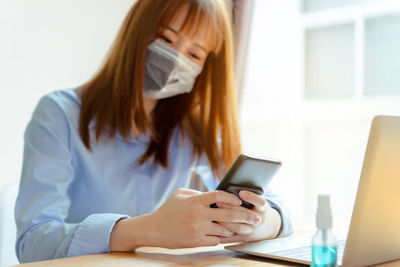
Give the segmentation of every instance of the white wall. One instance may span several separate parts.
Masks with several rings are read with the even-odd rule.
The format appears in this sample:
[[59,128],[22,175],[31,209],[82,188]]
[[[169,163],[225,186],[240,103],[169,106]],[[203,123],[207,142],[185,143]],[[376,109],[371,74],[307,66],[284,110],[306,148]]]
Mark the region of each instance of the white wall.
[[[0,0],[0,124],[0,194],[5,185],[19,180],[21,171],[23,151],[23,132],[40,97],[53,90],[76,87],[88,80],[98,68],[109,48],[123,20],[134,0]],[[7,265],[16,264],[16,259],[13,251],[15,231],[13,224],[13,205],[9,205],[13,200],[4,193],[0,198],[0,207],[10,207],[10,209],[0,210],[4,218],[0,222],[0,265]]]
[[0,140],[0,188],[10,181],[19,179],[22,163],[23,133],[35,106],[40,97],[50,91],[78,86],[89,79],[98,68],[110,46],[126,14],[134,1],[130,0],[24,0],[0,0],[0,9],[0,121],[1,125]]

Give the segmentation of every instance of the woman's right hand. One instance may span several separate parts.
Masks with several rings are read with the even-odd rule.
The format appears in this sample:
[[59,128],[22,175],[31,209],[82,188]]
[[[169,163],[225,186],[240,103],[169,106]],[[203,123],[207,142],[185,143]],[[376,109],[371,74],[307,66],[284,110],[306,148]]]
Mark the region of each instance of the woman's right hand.
[[230,237],[234,235],[233,233],[216,222],[231,222],[251,224],[258,224],[262,219],[254,212],[248,209],[236,210],[229,209],[209,208],[212,203],[222,203],[233,206],[240,206],[241,200],[234,195],[223,191],[212,191],[204,193],[189,189],[180,188],[176,190],[170,198],[157,210],[152,213],[119,221],[115,226],[110,237],[110,250],[133,250],[141,246],[153,246],[169,248],[178,248],[204,246],[212,246],[220,243],[220,237]]

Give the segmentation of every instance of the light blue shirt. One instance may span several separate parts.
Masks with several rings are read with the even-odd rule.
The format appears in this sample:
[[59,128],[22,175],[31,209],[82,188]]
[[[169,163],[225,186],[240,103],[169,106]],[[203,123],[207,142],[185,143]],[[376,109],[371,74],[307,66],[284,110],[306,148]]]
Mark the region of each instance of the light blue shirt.
[[[20,262],[26,262],[81,255],[108,252],[110,234],[115,223],[120,219],[152,212],[161,206],[178,187],[188,187],[193,172],[198,172],[208,190],[212,190],[217,186],[205,156],[196,162],[192,161],[193,150],[190,141],[182,142],[180,130],[174,131],[169,148],[169,168],[166,169],[149,161],[140,166],[135,163],[145,152],[150,135],[144,134],[135,139],[132,135],[127,142],[118,133],[114,139],[101,138],[97,144],[94,140],[95,124],[90,124],[89,128],[92,139],[92,151],[87,150],[79,135],[79,124],[80,102],[75,90],[65,90],[51,93],[43,97],[38,104],[26,129],[25,135],[24,158],[20,188],[15,211],[17,230],[16,252]],[[292,232],[288,213],[278,197],[267,190],[265,197],[273,208],[277,209],[282,218],[281,237]]]

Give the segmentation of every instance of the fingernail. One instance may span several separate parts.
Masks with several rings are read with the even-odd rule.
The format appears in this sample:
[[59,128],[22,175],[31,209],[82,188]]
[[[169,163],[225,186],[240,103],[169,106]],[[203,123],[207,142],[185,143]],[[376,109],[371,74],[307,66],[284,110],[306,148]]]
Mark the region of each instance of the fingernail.
[[236,205],[241,205],[242,203],[243,202],[239,199],[236,199],[235,202]]
[[256,216],[254,220],[253,219],[254,223],[255,225],[256,223],[256,225],[260,223],[261,223],[262,220],[260,216]]
[[220,208],[228,208],[229,206],[222,203],[218,203],[217,206]]

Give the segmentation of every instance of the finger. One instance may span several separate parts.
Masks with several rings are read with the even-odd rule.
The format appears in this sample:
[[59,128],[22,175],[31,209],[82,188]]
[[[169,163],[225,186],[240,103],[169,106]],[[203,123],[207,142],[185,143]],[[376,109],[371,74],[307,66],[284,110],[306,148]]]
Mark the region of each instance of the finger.
[[243,190],[239,192],[239,196],[244,200],[254,205],[255,209],[256,209],[261,212],[263,212],[266,208],[267,203],[265,199],[261,196],[252,192],[244,190]]
[[232,237],[221,237],[220,239],[220,243],[226,243],[241,242],[245,242],[250,241],[250,237],[247,235],[235,235]]
[[209,214],[206,214],[207,218],[208,218],[213,221],[222,222],[223,222],[246,223],[255,225],[260,223],[262,219],[261,218],[257,213],[248,209],[243,208],[243,210],[224,209],[211,209],[211,208],[206,211]]
[[233,210],[246,212],[250,210],[242,206],[232,206],[221,203],[216,203],[219,208],[229,209]]
[[233,206],[227,205],[223,203],[218,202],[217,204],[216,202],[217,207],[220,208],[233,208]]
[[177,192],[184,195],[195,195],[203,193],[201,192],[196,190],[185,188],[179,188],[175,191]]
[[208,235],[223,237],[231,237],[235,234],[234,233],[221,225],[217,223],[211,222],[210,223],[207,230]]
[[229,231],[234,233],[236,234],[245,235],[250,234],[254,232],[254,226],[248,224],[238,223],[230,223],[220,222],[219,224]]
[[242,202],[240,199],[233,194],[224,191],[216,190],[217,191],[212,191],[200,194],[195,197],[198,197],[201,203],[208,207],[212,204],[219,202],[233,206],[240,206]]
[[217,204],[216,202],[217,207],[220,208],[230,209],[239,210],[245,209],[244,207],[240,206],[233,206],[218,202]]

